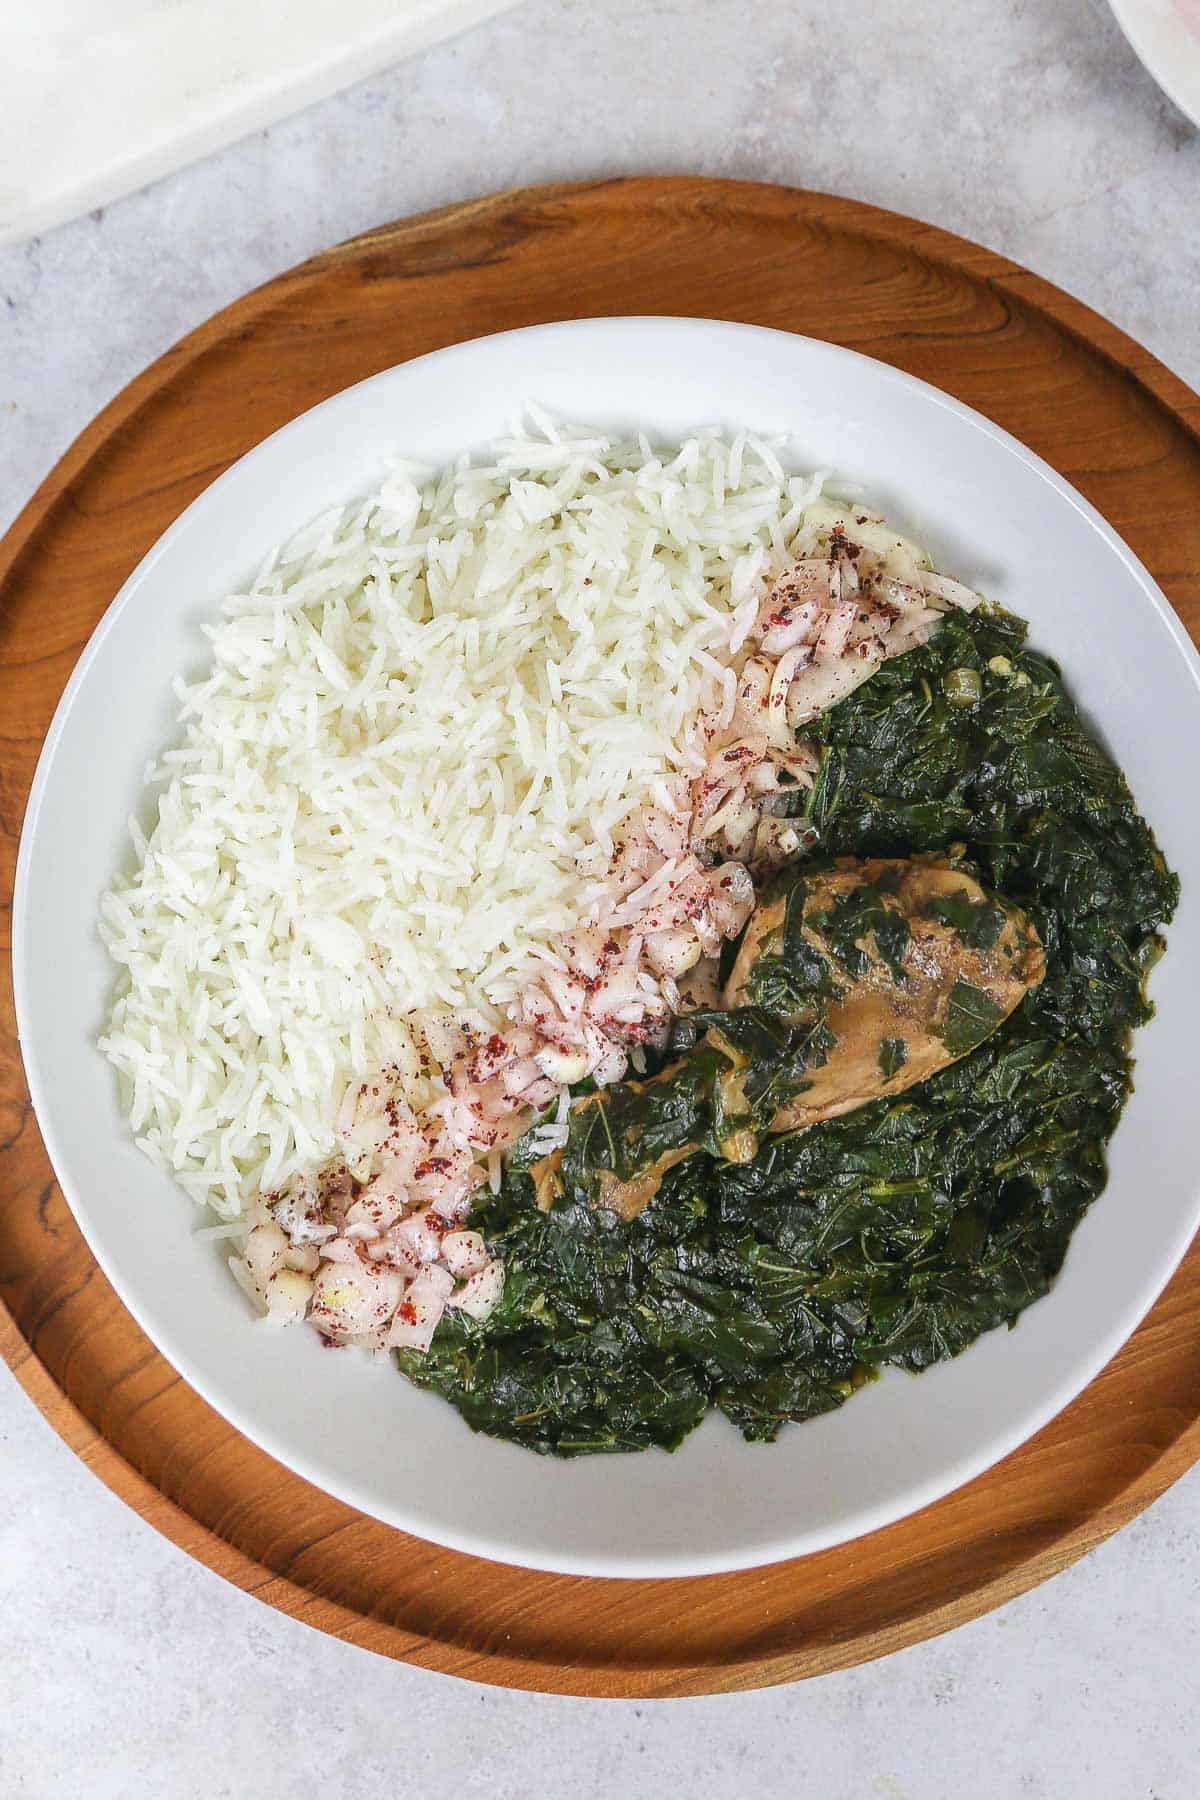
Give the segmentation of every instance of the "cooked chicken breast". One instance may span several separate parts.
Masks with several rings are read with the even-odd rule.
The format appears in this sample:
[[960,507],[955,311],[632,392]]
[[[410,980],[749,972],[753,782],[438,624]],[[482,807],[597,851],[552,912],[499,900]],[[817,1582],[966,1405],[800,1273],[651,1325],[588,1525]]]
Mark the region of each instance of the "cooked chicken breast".
[[[829,868],[805,875],[801,937],[828,965],[837,989],[827,1017],[834,1040],[825,1063],[810,1070],[810,1086],[775,1116],[772,1132],[788,1131],[834,1117],[923,1081],[987,1037],[1044,976],[1044,955],[1036,931],[1021,909],[984,889],[968,874],[933,857],[842,859]],[[787,956],[784,935],[787,895],[760,904],[750,920],[724,994],[727,1009],[753,1000],[755,972],[765,956]]]
[[[985,891],[975,879],[936,856],[840,860],[828,868],[801,872],[790,891],[761,903],[751,917],[723,996],[726,1011],[760,1003],[777,1012],[782,990],[797,1000],[797,1022],[823,1004],[829,1042],[824,1061],[811,1064],[801,1093],[776,1113],[768,1129],[775,1134],[806,1128],[923,1081],[985,1040],[1044,976],[1044,953],[1035,929],[1020,907]],[[597,1171],[593,1204],[632,1220],[652,1201],[666,1172],[700,1147],[694,1143],[671,1147],[625,1181],[606,1168]],[[734,1066],[721,1078],[727,1112],[736,1115],[744,1064],[715,1025],[708,1034]],[[562,1155],[555,1150],[532,1169],[539,1208],[552,1206]],[[721,1149],[730,1161],[749,1160],[759,1144],[754,1130],[735,1130]],[[676,1062],[645,1083],[624,1084],[640,1095],[669,1080],[682,1066]],[[603,1091],[576,1102],[575,1111],[603,1102]]]

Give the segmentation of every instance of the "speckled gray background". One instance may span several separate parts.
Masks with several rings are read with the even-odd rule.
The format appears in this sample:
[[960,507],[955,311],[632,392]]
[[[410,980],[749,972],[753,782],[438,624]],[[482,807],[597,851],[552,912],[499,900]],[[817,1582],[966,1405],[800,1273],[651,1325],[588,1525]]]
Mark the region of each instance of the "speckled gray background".
[[[827,188],[916,214],[994,246],[1085,298],[1200,386],[1200,140],[1140,69],[1100,0],[885,0],[836,6],[809,0],[532,0],[512,13],[118,204],[0,257],[0,528],[95,410],[147,362],[219,306],[320,247],[393,217],[510,183],[618,172],[705,171]],[[1083,1564],[994,1616],[874,1666],[772,1693],[660,1704],[597,1703],[486,1691],[405,1669],[320,1637],[235,1592],[156,1536],[85,1473],[6,1376],[0,1376],[0,1800],[378,1799],[382,1796],[561,1797],[821,1796],[821,1800],[1190,1800],[1199,1789],[1200,1473],[1180,1483],[1154,1510]]]

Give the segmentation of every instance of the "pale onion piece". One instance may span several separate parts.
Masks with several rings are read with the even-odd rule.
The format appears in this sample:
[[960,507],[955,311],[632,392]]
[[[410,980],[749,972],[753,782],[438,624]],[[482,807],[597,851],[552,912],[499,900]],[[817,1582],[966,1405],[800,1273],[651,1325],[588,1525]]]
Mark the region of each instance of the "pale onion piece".
[[384,1264],[410,1279],[418,1273],[421,1266],[417,1258],[408,1247],[389,1236],[369,1242],[365,1245],[366,1254],[372,1261]]
[[462,1288],[451,1297],[449,1304],[481,1323],[486,1320],[502,1298],[504,1287],[504,1266],[502,1262],[489,1262],[485,1267],[470,1277]]
[[542,976],[543,986],[565,1020],[573,1023],[582,1017],[587,1002],[587,989],[581,981],[562,974],[550,968]]
[[784,817],[766,816],[760,821],[755,846],[755,860],[758,865],[772,868],[781,866],[795,856],[801,845],[801,838],[791,820]]
[[582,1031],[582,1047],[587,1051],[590,1067],[594,1068],[596,1064],[604,1055],[609,1047],[608,1040],[600,1028],[593,1021],[586,1021]]
[[923,614],[928,606],[930,596],[924,585],[893,579],[881,581],[878,590],[879,597],[885,606],[898,610],[902,615]]
[[[525,1098],[527,1106],[503,1119],[490,1122],[479,1139],[481,1148],[488,1151],[509,1149],[520,1140],[528,1128],[528,1110],[538,1111],[550,1104],[558,1090],[557,1084],[544,1080],[529,1090]],[[470,1198],[448,1205],[444,1201],[439,1203],[439,1210],[445,1218],[459,1217],[470,1207]]]
[[349,1239],[339,1235],[321,1246],[318,1254],[322,1260],[333,1263],[341,1263],[353,1266],[359,1261],[358,1245]]
[[376,1330],[390,1319],[404,1289],[403,1278],[391,1270],[358,1262],[354,1267],[323,1262],[314,1281],[310,1315],[312,1321],[323,1334],[340,1341]]
[[921,612],[907,615],[894,624],[887,637],[884,655],[889,658],[902,654],[907,650],[927,642],[943,615],[932,608],[925,608]]
[[592,1069],[592,1077],[598,1086],[607,1086],[621,1079],[626,1071],[628,1060],[625,1050],[618,1044],[607,1043],[603,1053]]
[[450,1070],[450,1087],[458,1095],[465,1087],[492,1082],[513,1060],[513,1052],[507,1039],[499,1033],[492,1033],[486,1040],[455,1061]]
[[659,860],[659,853],[647,839],[628,839],[619,841],[611,866],[607,886],[618,898],[626,896],[640,885],[656,870]]
[[401,1308],[393,1318],[389,1328],[386,1343],[386,1348],[408,1348],[423,1353],[428,1351],[441,1316],[422,1316],[410,1320],[406,1316],[407,1308],[403,1302]]
[[841,600],[823,618],[816,640],[817,661],[832,661],[841,656],[856,620],[858,609],[854,600]]
[[445,1301],[454,1290],[455,1282],[453,1275],[445,1268],[434,1265],[424,1269],[408,1291],[406,1298],[415,1290],[419,1299],[424,1299],[427,1295],[436,1301]]
[[731,810],[722,826],[720,834],[727,854],[737,860],[742,860],[752,847],[761,809],[758,803],[746,798]]
[[852,692],[873,674],[879,664],[880,658],[873,657],[817,664],[805,671],[792,686],[787,697],[787,723],[793,730],[816,717]]
[[345,1235],[376,1237],[382,1235],[401,1213],[404,1205],[403,1196],[397,1195],[387,1187],[377,1188],[375,1183],[370,1183],[348,1209],[345,1216]]
[[[472,1195],[468,1195],[452,1203],[443,1201],[437,1211],[449,1227],[460,1222],[472,1209],[475,1203]],[[523,1115],[518,1124],[519,1133],[523,1135],[528,1123],[527,1119]],[[483,1168],[485,1184],[487,1180],[486,1164]]]
[[442,1260],[449,1273],[459,1279],[465,1279],[483,1269],[489,1261],[484,1239],[480,1232],[467,1230],[448,1233],[442,1242]]
[[923,554],[916,546],[899,535],[888,523],[859,504],[834,501],[823,495],[806,507],[804,517],[806,525],[815,527],[824,534],[831,534],[837,528],[850,540],[886,560],[890,565],[902,567],[915,576],[919,575]]
[[780,787],[778,766],[769,761],[765,761],[749,773],[747,787],[750,793],[765,796],[778,792]]
[[539,1072],[537,1076],[522,1092],[516,1105],[519,1113],[523,1115],[529,1111],[539,1111],[554,1102],[561,1084]]
[[684,1012],[719,1006],[721,994],[718,957],[705,957],[678,983],[678,1002],[674,1010]]
[[459,1021],[449,1012],[430,1011],[421,1015],[420,1024],[421,1031],[433,1060],[443,1068],[448,1068],[469,1047],[467,1037]]
[[586,1049],[564,1050],[552,1044],[547,1044],[533,1059],[537,1067],[546,1078],[566,1087],[585,1078],[590,1068],[590,1060]]
[[[669,889],[676,876],[678,864],[677,859],[668,858],[645,880],[624,896],[622,902],[610,911],[606,921],[613,926],[622,926],[636,922],[662,891]],[[685,858],[683,862],[688,863],[695,859]],[[652,855],[659,856],[656,850]]]
[[440,1255],[442,1234],[436,1227],[430,1224],[427,1209],[409,1215],[393,1228],[391,1237],[422,1264],[435,1262]]
[[414,1129],[411,1140],[406,1139],[402,1154],[394,1154],[389,1150],[378,1158],[376,1171],[360,1196],[382,1212],[390,1208],[393,1218],[403,1209],[407,1201],[407,1190],[418,1163],[427,1155],[427,1145],[419,1130]]
[[819,766],[819,759],[809,745],[797,745],[793,752],[780,760],[779,767],[790,775],[795,785],[807,789],[811,789]]
[[705,823],[698,833],[699,841],[706,844],[738,824],[747,806],[754,807],[754,802],[750,800],[745,787],[739,786],[733,790],[729,798]]
[[964,584],[946,576],[932,571],[922,571],[921,580],[925,592],[936,603],[943,602],[951,606],[968,612],[972,611],[980,604],[982,596]]
[[386,1338],[389,1347],[404,1347],[426,1352],[444,1311],[450,1293],[454,1287],[453,1277],[443,1270],[433,1268],[424,1270],[403,1295]]
[[272,1216],[294,1245],[319,1244],[337,1235],[337,1226],[327,1218],[315,1183],[305,1179],[297,1179],[291,1191],[274,1203],[270,1209]]
[[711,956],[719,954],[724,938],[720,927],[710,917],[702,916],[695,921],[704,956]]
[[811,602],[818,607],[826,607],[839,597],[836,587],[838,573],[835,562],[829,556],[801,559],[783,570],[773,583],[760,607],[760,630],[769,629],[773,614],[785,605],[792,607]]
[[646,931],[659,930],[681,926],[694,919],[701,913],[707,904],[710,893],[708,871],[697,867],[696,873],[680,883],[669,896],[665,896],[645,915],[644,926]]
[[481,1183],[483,1175],[470,1151],[459,1146],[445,1145],[423,1159],[416,1167],[409,1189],[409,1196],[419,1204],[440,1206],[443,1202],[456,1200],[469,1193]]
[[649,934],[646,939],[644,948],[646,957],[652,968],[660,975],[676,979],[697,963],[701,954],[700,938],[694,930],[678,928]]
[[687,819],[679,814],[669,814],[659,808],[652,808],[647,811],[644,822],[646,835],[665,858],[678,858],[683,856],[687,849]]
[[284,1266],[273,1276],[266,1289],[265,1298],[268,1319],[272,1324],[285,1325],[297,1323],[304,1318],[314,1291],[314,1282],[312,1274]]
[[767,751],[768,733],[762,729],[747,733],[728,744],[711,756],[706,766],[705,775],[706,783],[710,780],[719,786],[733,786],[742,782],[744,769],[755,765]]
[[794,646],[808,642],[819,612],[817,600],[811,599],[797,604],[779,603],[768,616],[768,621],[761,638],[761,650],[765,656],[778,657]]
[[388,1017],[380,1022],[380,1033],[385,1052],[383,1063],[392,1078],[398,1082],[411,1105],[413,1091],[420,1092],[426,1086],[420,1053],[411,1024],[404,1019]]
[[554,1010],[549,998],[542,993],[539,1002],[532,1007],[531,1011],[537,1022],[537,1028],[540,1034],[539,1051],[547,1042],[567,1052],[571,1052],[586,1044],[589,1023],[586,1017],[578,1022],[565,1022]]
[[244,1253],[247,1266],[260,1293],[264,1293],[271,1279],[282,1266],[289,1244],[286,1235],[276,1223],[258,1225],[248,1234]]
[[796,678],[812,664],[813,650],[808,646],[797,646],[783,655],[777,664],[771,683],[768,706],[768,733],[771,743],[779,749],[788,750],[792,747],[790,708],[790,692]]
[[711,873],[712,895],[709,909],[712,920],[725,937],[731,937],[741,930],[754,908],[756,896],[753,880],[745,866],[739,862],[731,861],[722,864]]
[[588,1012],[594,1019],[601,1019],[637,997],[640,991],[637,969],[621,964],[610,970],[588,998]]
[[748,658],[739,676],[732,727],[744,735],[760,730],[763,723],[763,716],[768,703],[773,665],[762,656]]
[[698,857],[670,857],[634,892],[607,918],[610,925],[637,925],[643,917],[655,912],[665,901],[703,873]]
[[376,1073],[350,1087],[344,1097],[339,1114],[337,1128],[347,1162],[354,1172],[361,1173],[369,1167],[372,1157],[385,1148],[393,1130],[393,1118],[409,1114],[407,1103],[382,1074]]
[[679,772],[656,779],[655,791],[660,797],[660,804],[670,812],[678,812],[686,809],[690,797],[691,779],[685,772]]
[[767,751],[768,735],[760,729],[735,740],[709,759],[702,777],[697,786],[692,813],[692,829],[702,836],[705,823],[725,804],[726,796],[737,791],[743,784],[747,772],[759,763]]
[[519,1097],[538,1080],[543,1072],[535,1056],[517,1060],[502,1073],[501,1084],[505,1095],[514,1099]]
[[478,1115],[465,1099],[445,1095],[429,1109],[430,1124],[439,1120],[442,1139],[447,1146],[464,1151],[471,1157],[469,1146],[472,1133],[478,1123]]

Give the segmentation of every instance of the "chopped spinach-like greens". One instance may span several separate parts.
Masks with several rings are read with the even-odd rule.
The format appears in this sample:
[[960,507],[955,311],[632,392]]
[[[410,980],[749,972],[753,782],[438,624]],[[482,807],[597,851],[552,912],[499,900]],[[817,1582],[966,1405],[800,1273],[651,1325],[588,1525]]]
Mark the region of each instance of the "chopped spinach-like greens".
[[992,1033],[1001,1017],[1001,1010],[987,993],[960,977],[950,992],[947,1012],[941,1035],[948,1051],[957,1057],[966,1054]]
[[872,933],[880,955],[896,982],[905,982],[906,975],[902,965],[911,930],[903,915],[882,905],[884,895],[896,891],[898,875],[884,875],[871,884],[857,887],[837,899],[828,911],[807,914],[808,922],[822,933],[837,962],[852,976],[861,975],[868,969],[870,959],[858,940]]
[[984,950],[991,948],[998,940],[1003,927],[1004,915],[1001,909],[987,902],[976,902],[962,892],[951,895],[934,897],[930,903],[929,911],[932,916],[955,930],[962,941],[969,947]]
[[[739,1126],[759,1127],[822,1056],[821,1003],[841,974],[801,936],[794,916],[757,960],[746,1009],[679,1022],[669,1055],[681,1064],[660,1083],[621,1084],[574,1114],[555,1204],[539,1211],[530,1174],[515,1157],[500,1192],[474,1218],[508,1268],[504,1299],[483,1325],[449,1313],[427,1354],[397,1353],[407,1376],[451,1401],[472,1427],[557,1456],[675,1446],[716,1406],[750,1439],[773,1440],[783,1424],[835,1408],[884,1365],[918,1371],[961,1350],[1044,1295],[1061,1267],[1073,1229],[1106,1182],[1105,1148],[1131,1087],[1130,1032],[1151,1015],[1143,985],[1179,891],[1119,772],[1078,716],[1055,664],[1024,646],[1025,624],[998,611],[951,612],[929,644],[883,665],[870,681],[807,729],[821,755],[815,787],[790,798],[827,855],[901,855],[940,850],[968,860],[985,886],[1027,910],[1046,950],[1046,977],[996,1030],[996,1005],[970,982],[958,981],[942,1031],[958,1060],[917,1086],[806,1130],[763,1139],[749,1161],[728,1157]],[[823,925],[832,958],[852,971],[868,930],[899,981],[907,924],[866,889],[850,895]],[[628,1222],[595,1201],[598,1170],[621,1176],[687,1143],[703,1147],[665,1172],[652,1203]],[[996,907],[957,896],[935,899],[930,911],[980,949],[996,944],[1004,919]],[[883,1077],[903,1067],[904,1043],[886,1038],[878,1054]]]

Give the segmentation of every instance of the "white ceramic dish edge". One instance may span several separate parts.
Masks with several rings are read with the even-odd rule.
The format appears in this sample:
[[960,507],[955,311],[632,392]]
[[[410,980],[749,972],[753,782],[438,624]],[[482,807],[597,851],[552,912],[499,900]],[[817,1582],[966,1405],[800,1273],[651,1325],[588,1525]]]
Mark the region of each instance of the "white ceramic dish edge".
[[[281,452],[320,415],[336,430],[339,409],[421,369],[453,384],[472,361],[512,351],[519,369],[524,349],[560,353],[568,345],[567,362],[577,364],[591,344],[603,364],[625,338],[686,367],[703,345],[711,352],[719,338],[722,353],[731,363],[799,359],[839,370],[850,384],[868,368],[870,381],[937,410],[1009,457],[1074,513],[1078,521],[1097,537],[1147,603],[1181,660],[1190,682],[1193,705],[1200,696],[1200,664],[1180,624],[1143,567],[1094,510],[1043,462],[994,425],[935,389],[854,353],[758,328],[694,320],[612,319],[539,327],[454,347],[371,378],[283,427],[213,484],[166,532],[123,587],[88,644],[67,687],[47,737],[30,798],[18,865],[14,911],[14,973],[18,1020],[33,1099],[51,1157],[76,1216],[104,1272],[133,1316],[188,1382],[243,1433],[296,1472],[348,1502],[399,1527],[472,1554],[568,1573],[610,1576],[696,1575],[757,1566],[815,1550],[867,1533],[915,1511],[978,1475],[1036,1432],[1087,1385],[1133,1331],[1177,1266],[1200,1220],[1196,1194],[1158,1246],[1153,1271],[1125,1295],[1124,1303],[1037,1403],[1022,1407],[1019,1420],[989,1435],[986,1444],[959,1455],[947,1454],[934,1475],[902,1481],[886,1498],[838,1513],[835,1520],[714,1548],[656,1545],[635,1548],[542,1543],[513,1530],[468,1529],[382,1496],[371,1479],[362,1480],[289,1441],[285,1429],[263,1421],[242,1393],[232,1393],[193,1355],[163,1311],[130,1276],[114,1246],[112,1224],[80,1175],[78,1148],[65,1142],[39,1018],[35,954],[38,947],[34,901],[42,815],[79,698],[127,611],[183,536],[202,527],[206,514],[219,514],[224,493]],[[590,1472],[615,1465],[588,1461],[552,1466],[485,1439],[467,1439],[471,1456],[494,1477],[512,1470],[515,1456],[569,1504]],[[828,1451],[830,1423],[870,1412],[880,1455],[899,1443],[878,1403],[883,1400],[893,1415],[904,1376],[882,1382],[841,1412],[792,1431],[788,1443]],[[620,1459],[624,1487],[634,1487],[640,1500],[668,1486],[667,1471],[684,1469],[700,1440],[721,1428],[708,1425],[674,1458]],[[908,1385],[926,1391],[929,1409],[949,1401],[952,1420],[973,1410],[954,1389],[956,1379],[1001,1339],[994,1333],[964,1357]],[[780,1478],[792,1472],[797,1456],[785,1456],[783,1443],[771,1449],[746,1449],[727,1432],[732,1458],[774,1458]],[[549,388],[515,384],[507,402],[509,412],[528,397],[554,407],[562,384],[550,379]],[[254,1341],[264,1347],[264,1376],[295,1337],[258,1334]],[[389,1371],[355,1370],[363,1399],[380,1380],[388,1381],[399,1405],[401,1385]],[[1055,1303],[1053,1297],[1028,1315],[1017,1333],[1003,1337],[1004,1347],[1028,1348],[1028,1323]],[[448,1408],[404,1388],[402,1393],[463,1430]],[[709,1472],[729,1469],[730,1456],[708,1454]],[[690,410],[695,423],[714,414],[700,399]],[[635,1471],[648,1469],[664,1476],[648,1489]],[[1178,865],[1182,846],[1168,840],[1167,849]],[[1077,1235],[1077,1245],[1098,1215],[1095,1209]],[[347,499],[364,484],[359,482],[340,489]],[[214,602],[221,588],[208,583],[205,590]],[[740,1492],[740,1466],[735,1473],[731,1491]],[[1070,1258],[1059,1289],[1073,1273]],[[187,1204],[180,1195],[180,1217],[187,1217]],[[169,1188],[164,1178],[149,1170],[154,1181]],[[768,1473],[755,1461],[754,1475]],[[822,1492],[819,1471],[813,1493]],[[317,1357],[317,1364],[343,1360]]]
[[1196,13],[1196,25],[1191,27],[1182,14],[1178,0],[1109,0],[1110,7],[1124,36],[1146,71],[1167,96],[1192,123],[1200,128],[1200,7]]

